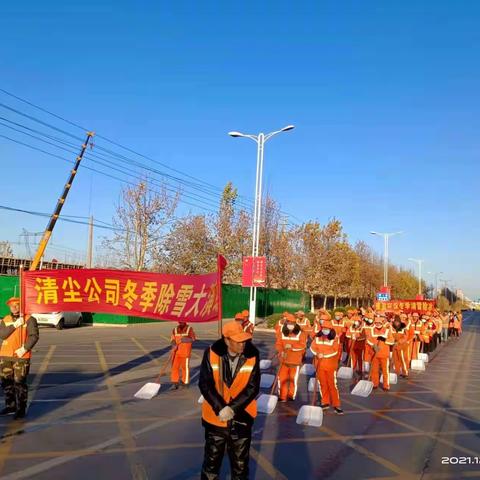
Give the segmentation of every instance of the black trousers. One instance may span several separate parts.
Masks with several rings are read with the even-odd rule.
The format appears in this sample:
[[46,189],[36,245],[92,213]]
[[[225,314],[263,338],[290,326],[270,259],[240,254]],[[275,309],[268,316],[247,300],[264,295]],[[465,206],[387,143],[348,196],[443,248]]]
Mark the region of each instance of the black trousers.
[[223,458],[226,450],[229,458],[231,470],[231,480],[248,480],[249,476],[249,455],[251,440],[251,426],[235,426],[235,421],[232,427],[221,431],[216,429],[205,427],[205,442],[204,459],[201,476],[201,480],[218,480]]
[[5,405],[8,409],[24,412],[27,406],[28,394],[27,376],[29,372],[30,366],[29,360],[12,360],[1,358],[0,361],[0,371],[1,385],[4,392],[5,401]]

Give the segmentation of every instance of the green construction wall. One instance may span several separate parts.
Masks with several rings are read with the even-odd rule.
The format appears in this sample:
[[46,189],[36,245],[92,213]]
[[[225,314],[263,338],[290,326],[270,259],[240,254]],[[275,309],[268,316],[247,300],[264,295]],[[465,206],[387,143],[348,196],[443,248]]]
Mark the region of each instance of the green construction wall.
[[[265,317],[274,313],[280,313],[286,310],[293,311],[300,309],[307,311],[310,309],[310,295],[304,292],[281,289],[269,289],[259,288],[257,291],[257,317]],[[249,308],[249,288],[245,288],[238,285],[228,284],[222,284],[223,318],[233,318],[235,313]],[[107,324],[125,325],[129,324],[148,323],[156,321],[151,319],[139,317],[114,315],[101,313],[96,313],[92,314],[84,314],[84,323]],[[0,276],[0,318],[8,313],[9,309],[5,304],[8,298],[18,294],[18,277],[14,276]]]

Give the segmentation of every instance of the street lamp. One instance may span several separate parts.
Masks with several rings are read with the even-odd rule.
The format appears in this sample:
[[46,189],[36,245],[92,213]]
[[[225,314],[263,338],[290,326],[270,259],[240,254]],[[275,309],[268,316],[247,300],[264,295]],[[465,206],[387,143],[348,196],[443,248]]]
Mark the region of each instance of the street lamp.
[[430,272],[429,270],[428,274],[433,274],[435,279],[435,299],[439,298],[438,297],[438,275],[445,273],[443,271],[437,272]]
[[[252,257],[257,257],[259,249],[260,225],[262,202],[262,182],[263,172],[264,146],[265,142],[277,134],[294,129],[294,125],[287,125],[281,129],[267,134],[261,133],[257,135],[250,134],[246,134],[236,131],[232,131],[227,134],[235,138],[240,137],[249,138],[257,143],[257,152],[256,175],[255,194],[253,227],[252,246]],[[256,312],[256,301],[257,287],[250,287],[249,321],[255,326]]]
[[409,258],[408,260],[409,260],[418,264],[419,269],[418,272],[418,295],[422,295],[422,287],[421,283],[422,279],[422,263],[425,261],[422,259]]
[[371,235],[383,236],[384,240],[384,254],[383,258],[384,262],[384,286],[388,287],[388,261],[389,239],[390,237],[396,235],[404,233],[401,231],[389,233],[385,233],[373,231],[371,231]]

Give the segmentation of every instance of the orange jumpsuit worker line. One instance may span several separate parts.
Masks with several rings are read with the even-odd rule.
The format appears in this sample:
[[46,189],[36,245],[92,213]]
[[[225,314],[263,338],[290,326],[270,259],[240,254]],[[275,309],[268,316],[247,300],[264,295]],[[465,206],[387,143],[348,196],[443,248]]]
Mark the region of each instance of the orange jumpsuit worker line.
[[173,329],[171,337],[171,342],[173,346],[173,356],[171,376],[171,380],[173,384],[173,389],[178,389],[180,378],[180,368],[182,371],[182,381],[184,386],[189,385],[190,377],[189,365],[191,356],[192,344],[196,339],[196,338],[193,328],[183,321],[182,321]]
[[338,339],[330,320],[324,321],[321,329],[314,337],[310,346],[310,349],[316,359],[316,376],[317,380],[320,384],[322,399],[321,406],[323,410],[327,410],[332,406],[337,414],[342,415],[343,411],[340,407],[340,398],[337,383],[338,349]]
[[294,315],[288,313],[284,315],[285,322],[277,337],[275,347],[279,354],[280,362],[280,366],[278,379],[279,397],[280,401],[295,400],[298,388],[298,378],[306,348],[307,339],[307,335],[296,322]]
[[[372,311],[368,311],[364,313],[363,325],[363,329],[366,337],[367,338],[372,335],[373,327],[373,323],[374,315]],[[363,356],[364,362],[363,369],[368,372],[370,370],[370,366],[374,353],[372,346],[371,347],[366,341],[364,344],[364,351]]]
[[422,345],[423,341],[424,329],[424,323],[420,320],[419,315],[416,311],[412,315],[412,324],[414,329],[413,331],[414,335],[412,343],[412,347],[411,360],[417,360],[419,357],[420,349]]
[[338,345],[339,355],[338,360],[340,363],[343,350],[346,329],[345,322],[343,318],[344,314],[340,311],[334,311],[334,319],[332,319],[332,326],[336,333],[336,337],[338,340]]
[[380,371],[381,369],[383,376],[383,387],[384,391],[389,391],[390,387],[389,378],[389,370],[390,346],[394,344],[394,341],[390,326],[385,321],[384,317],[380,314],[375,314],[374,327],[367,339],[367,343],[372,347],[374,354],[371,364],[371,379],[373,384],[373,388],[378,388],[379,383]]

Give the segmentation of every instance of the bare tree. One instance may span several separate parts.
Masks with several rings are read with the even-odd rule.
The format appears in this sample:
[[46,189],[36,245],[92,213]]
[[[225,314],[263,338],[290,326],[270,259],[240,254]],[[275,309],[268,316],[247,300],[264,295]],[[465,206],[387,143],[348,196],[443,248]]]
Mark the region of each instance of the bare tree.
[[117,230],[116,230],[113,238],[104,240],[104,246],[114,252],[118,259],[120,267],[137,271],[149,269],[151,266],[166,226],[171,222],[179,200],[180,195],[179,191],[173,196],[169,195],[165,184],[161,185],[158,190],[152,189],[150,181],[146,178],[133,187],[127,187],[122,190],[120,201],[116,209],[116,215],[113,219],[113,223]]

